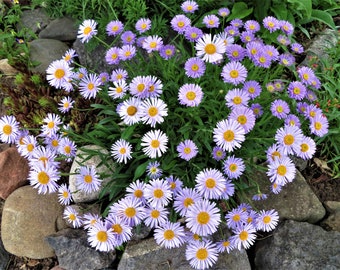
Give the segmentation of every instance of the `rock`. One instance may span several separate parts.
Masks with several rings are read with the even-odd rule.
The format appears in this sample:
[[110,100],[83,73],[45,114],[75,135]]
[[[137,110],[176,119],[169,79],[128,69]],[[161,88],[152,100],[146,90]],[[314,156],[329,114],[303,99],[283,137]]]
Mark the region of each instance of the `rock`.
[[51,267],[51,270],[67,270],[63,268],[58,265],[56,266],[55,265],[52,269]]
[[328,232],[324,230],[319,226],[313,225],[306,222],[287,221],[274,232],[272,236],[262,241],[261,242],[256,253],[255,260],[255,267],[259,270],[275,269],[288,270],[294,269],[305,270],[317,270],[321,269],[326,270],[333,270],[340,269],[340,232]]
[[22,17],[21,15],[20,21],[17,25],[17,30],[18,32],[26,28],[30,29],[33,33],[37,34],[38,33],[44,28],[47,26],[50,20],[47,14],[44,9],[39,8],[37,9],[32,9],[34,10],[29,9],[22,12]]
[[97,251],[89,246],[87,240],[87,234],[85,230],[79,229],[65,229],[60,231],[55,234],[51,235],[46,238],[47,241],[50,245],[54,249],[58,259],[59,265],[61,267],[68,270],[94,270],[103,268],[111,265],[115,258],[115,252],[101,252]]
[[17,74],[18,72],[18,70],[17,70],[10,65],[8,63],[8,59],[1,59],[0,62],[0,72],[7,76],[12,76]]
[[29,43],[30,56],[30,61],[34,63],[40,63],[40,64],[31,68],[31,71],[36,73],[45,74],[46,70],[52,61],[61,59],[64,54],[69,48],[66,44],[58,40],[46,39],[36,39]]
[[17,189],[9,196],[5,202],[3,210],[1,226],[1,236],[5,249],[9,252],[15,255],[35,259],[41,259],[55,256],[54,251],[45,240],[45,237],[54,233],[61,228],[57,228],[57,218],[63,214],[63,206],[60,205],[58,201],[58,197],[56,193],[45,195],[38,194],[36,189],[30,186],[25,186]]
[[46,28],[42,30],[39,34],[39,38],[46,39],[53,39],[63,41],[72,41],[76,40],[77,36],[78,27],[76,24],[74,19],[67,17],[62,17],[64,18],[59,18],[54,20],[48,24]]
[[75,203],[88,202],[98,199],[99,195],[104,187],[108,182],[112,180],[110,176],[103,179],[102,180],[101,188],[97,192],[86,193],[83,191],[79,190],[76,184],[77,178],[76,172],[78,171],[81,166],[95,166],[98,176],[102,174],[108,175],[112,175],[112,169],[114,168],[114,164],[111,158],[105,160],[105,156],[106,157],[110,156],[109,152],[105,149],[99,146],[95,145],[88,145],[77,151],[76,156],[73,162],[70,170],[69,183],[69,187],[72,194],[72,197]]
[[15,147],[11,147],[6,150],[0,153],[0,198],[6,199],[13,191],[27,183],[27,179],[29,172],[29,167],[28,163],[26,159],[20,155]]
[[253,202],[255,208],[268,210],[272,209],[276,209],[278,212],[281,220],[288,219],[298,221],[306,221],[310,223],[315,223],[319,221],[324,217],[326,212],[322,204],[313,192],[300,172],[298,170],[294,181],[284,186],[279,194],[274,194],[270,192],[270,181],[264,172],[256,172],[254,179],[259,185],[261,192],[268,194],[268,198],[265,200]]
[[5,250],[1,239],[0,240],[0,270],[6,270],[9,262],[10,260],[10,254]]
[[[185,270],[192,269],[185,257],[185,246],[178,248],[169,249],[163,248],[156,244],[154,238],[150,238],[136,243],[130,242],[127,246],[121,259],[118,266],[118,270],[137,270],[141,269],[156,270]],[[220,254],[217,262],[211,269],[230,269],[249,270],[251,269],[246,252],[244,251],[240,252],[235,250],[236,251],[229,254],[226,253]]]
[[326,219],[322,221],[321,226],[327,229],[327,230],[331,230],[340,232],[340,202],[332,201],[328,201],[324,203],[324,204],[327,210],[330,214],[329,215]]

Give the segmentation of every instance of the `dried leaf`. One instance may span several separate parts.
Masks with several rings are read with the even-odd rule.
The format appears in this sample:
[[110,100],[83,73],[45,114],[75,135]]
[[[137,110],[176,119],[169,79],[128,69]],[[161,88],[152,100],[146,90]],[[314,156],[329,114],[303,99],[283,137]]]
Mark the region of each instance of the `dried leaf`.
[[27,266],[31,267],[35,267],[36,266],[41,263],[39,261],[34,259],[30,259],[27,264]]
[[317,166],[322,172],[322,173],[329,174],[327,175],[332,176],[332,169],[328,167],[327,162],[327,161],[319,159],[320,158],[314,158],[313,160],[314,162]]

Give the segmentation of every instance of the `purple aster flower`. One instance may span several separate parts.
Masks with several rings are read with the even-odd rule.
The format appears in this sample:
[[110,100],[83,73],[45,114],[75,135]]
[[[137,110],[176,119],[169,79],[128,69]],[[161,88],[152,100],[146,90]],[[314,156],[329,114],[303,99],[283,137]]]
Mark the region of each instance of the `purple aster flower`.
[[253,128],[255,125],[255,116],[252,110],[249,108],[245,106],[238,106],[240,107],[233,108],[232,111],[229,116],[229,119],[232,119],[238,122],[244,128],[245,132],[246,133],[250,132]]
[[313,104],[308,104],[306,107],[306,109],[304,113],[304,116],[308,118],[308,119],[312,119],[318,114],[323,114],[322,110],[320,108]]
[[196,176],[195,180],[196,184],[195,187],[199,194],[203,197],[207,199],[216,199],[220,198],[224,190],[226,184],[226,180],[222,173],[219,170],[215,169],[203,169],[203,170],[199,172]]
[[218,258],[218,250],[216,246],[216,244],[209,240],[203,240],[201,241],[190,241],[186,248],[185,256],[191,267],[191,268],[198,269],[208,269],[212,267],[216,262]]
[[97,28],[97,22],[91,19],[90,20],[86,20],[79,26],[77,38],[81,39],[82,44],[83,43],[87,43],[92,37],[96,35],[98,31],[97,32],[96,26]]
[[260,193],[253,195],[252,200],[257,201],[266,200],[268,197],[268,195],[263,193]]
[[138,20],[135,25],[136,30],[141,34],[151,29],[151,20],[147,18],[142,18]]
[[277,49],[274,46],[270,45],[265,45],[263,48],[263,49],[270,58],[271,61],[277,61],[279,57],[279,53]]
[[162,82],[155,76],[154,76],[148,75],[150,76],[146,76],[146,77],[148,81],[148,90],[146,94],[146,97],[149,98],[159,97],[161,95],[163,90],[162,91],[163,86]]
[[230,237],[232,245],[234,245],[239,250],[243,249],[241,248],[247,249],[253,244],[256,238],[256,230],[252,224],[247,224],[240,226],[236,227],[233,231],[234,235]]
[[168,44],[163,46],[162,46],[159,52],[160,55],[163,59],[167,60],[173,57],[175,54],[176,47],[174,45]]
[[246,68],[239,62],[235,61],[232,61],[228,63],[223,67],[221,75],[225,83],[230,83],[234,85],[237,85],[244,82],[246,78],[248,73]]
[[102,85],[106,84],[109,80],[109,76],[110,77],[108,73],[107,72],[103,72],[99,74],[99,78],[101,82]]
[[224,32],[229,33],[227,34],[234,37],[239,35],[240,33],[238,28],[230,25],[228,26],[224,29]]
[[245,165],[242,159],[241,158],[237,158],[234,156],[230,156],[226,158],[226,159],[223,163],[223,170],[226,175],[231,179],[236,179],[240,177],[243,173],[245,169]]
[[271,33],[279,29],[280,29],[280,24],[279,20],[278,20],[275,18],[271,16],[268,16],[263,19],[263,26],[271,32],[269,33]]
[[212,14],[210,15],[208,15],[204,16],[203,21],[203,22],[207,28],[218,28],[219,24],[220,24],[219,19],[216,15]]
[[273,83],[275,87],[275,90],[279,92],[281,92],[284,88],[284,83],[283,81],[278,79],[279,80],[275,80]]
[[277,143],[276,143],[272,145],[266,150],[266,153],[267,161],[270,162],[274,161],[275,159],[283,157],[284,155],[282,151],[281,152]]
[[230,229],[234,229],[237,227],[242,226],[242,224],[246,223],[248,215],[247,212],[239,208],[235,208],[228,212],[225,217],[227,224],[227,225]]
[[314,91],[310,90],[307,89],[306,97],[308,101],[313,102],[317,100],[317,97]]
[[273,82],[269,82],[266,84],[266,88],[268,92],[272,93],[276,90],[275,85]]
[[309,125],[311,133],[312,133],[320,137],[321,137],[327,134],[329,125],[327,118],[322,114],[318,114],[313,118],[312,118]]
[[216,35],[218,39],[222,40],[226,48],[229,45],[233,44],[235,40],[235,38],[231,36],[227,35],[229,34],[225,32],[221,32]]
[[282,186],[274,182],[271,186],[271,191],[275,194],[279,194],[281,191],[282,190]]
[[282,21],[279,21],[279,25],[281,30],[286,34],[288,35],[292,35],[294,30],[294,26],[289,22],[284,20],[280,20]]
[[299,81],[294,81],[289,83],[288,88],[287,87],[289,97],[290,97],[296,100],[301,100],[305,98],[307,90],[305,86]]
[[172,175],[169,176],[164,179],[169,183],[171,191],[175,197],[179,192],[181,192],[183,188],[183,183],[179,178]]
[[242,25],[243,27],[243,21],[240,19],[234,19],[230,21],[230,25],[235,27],[240,28]]
[[275,100],[271,103],[271,107],[270,109],[273,115],[278,118],[281,119],[285,119],[290,112],[290,110],[289,106],[287,102],[280,99],[276,100]]
[[316,76],[314,72],[311,68],[304,66],[302,66],[297,70],[299,78],[301,79],[302,83],[304,83],[306,85],[312,85],[313,80],[317,77]]
[[189,58],[185,63],[185,67],[184,65],[186,75],[191,78],[197,78],[201,77],[204,73],[206,68],[205,63],[203,60],[197,57],[191,57],[193,58]]
[[175,223],[168,221],[156,227],[154,231],[154,238],[157,244],[168,249],[175,248],[182,246],[185,242],[185,234],[184,227],[178,222]]
[[295,62],[295,58],[292,54],[288,53],[284,53],[279,56],[279,63],[285,66],[290,66],[294,64]]
[[309,105],[308,103],[304,102],[297,102],[297,111],[301,114],[305,115],[307,108]]
[[230,108],[234,108],[242,106],[247,106],[250,98],[247,92],[237,88],[231,90],[229,90],[225,97],[226,101],[226,105]]
[[231,246],[230,238],[226,239],[223,239],[217,242],[216,243],[217,249],[219,253],[227,252],[228,254],[235,248],[232,244]]
[[263,51],[263,47],[260,42],[253,41],[246,44],[246,53],[249,58],[253,61],[254,61],[256,56],[257,56],[259,52]]
[[278,144],[278,147],[279,151],[286,155],[297,153],[300,149],[300,145],[303,138],[303,136],[302,132],[300,128],[296,126],[286,126],[279,128],[276,132],[275,136],[275,140]]
[[106,51],[105,59],[108,64],[113,65],[118,64],[120,62],[119,53],[120,48],[116,47],[113,47]]
[[217,35],[213,36],[210,34],[205,34],[199,39],[198,39],[195,45],[196,53],[197,56],[202,58],[205,61],[211,63],[216,63],[220,62],[223,58],[223,55],[226,51],[226,46],[224,45],[224,41],[217,36]]
[[115,36],[119,34],[123,31],[124,27],[123,23],[121,21],[117,20],[116,20],[108,23],[106,27],[106,31],[108,36]]
[[119,53],[119,59],[123,61],[129,60],[133,58],[136,54],[136,47],[132,45],[123,45],[119,50],[118,55]]
[[162,38],[156,35],[152,36],[148,36],[144,41],[142,47],[149,53],[153,52],[154,51],[158,51],[162,48],[163,44],[163,42]]
[[299,127],[301,126],[300,120],[297,116],[293,114],[289,114],[285,119],[284,124],[287,125],[293,125]]
[[163,172],[161,168],[160,167],[160,163],[157,161],[153,161],[148,164],[147,169],[146,167],[147,175],[152,179],[156,179],[161,177]]
[[296,53],[298,54],[302,54],[304,51],[304,49],[302,45],[298,43],[292,43],[290,46],[291,50]]
[[244,28],[246,31],[250,31],[255,33],[256,32],[260,30],[260,25],[257,21],[253,20],[249,20],[244,23]]
[[181,14],[177,15],[170,21],[172,29],[181,34],[183,34],[185,31],[186,27],[190,26],[191,22],[191,21],[187,16]]
[[296,169],[294,164],[292,160],[287,156],[282,156],[284,157],[278,158],[268,164],[268,167],[267,174],[269,178],[272,183],[276,183],[282,186],[294,180],[296,173]]
[[174,200],[174,207],[175,211],[179,213],[182,217],[186,216],[187,210],[197,202],[203,199],[201,196],[195,189],[184,187],[183,189],[179,191],[179,193],[175,195]]
[[312,138],[305,136],[304,135],[301,143],[300,146],[300,151],[296,153],[297,156],[305,160],[311,159],[315,153],[316,149],[316,145],[315,141]]
[[213,149],[212,154],[213,158],[217,161],[224,159],[226,155],[226,153],[221,147],[215,146]]
[[251,105],[250,108],[253,112],[256,118],[260,118],[258,117],[262,116],[263,112],[262,106],[260,104],[256,103],[255,103]]
[[224,7],[222,9],[221,7],[218,11],[218,13],[221,17],[225,17],[229,15],[230,14],[230,10],[228,8]]
[[146,98],[148,94],[148,92],[150,85],[150,78],[145,76],[137,76],[133,78],[129,85],[129,89],[131,94],[136,97],[139,98]]
[[243,43],[247,43],[255,40],[255,36],[254,32],[250,31],[245,31],[241,33],[240,38]]
[[126,80],[128,78],[128,74],[126,70],[122,69],[116,69],[112,71],[110,78],[111,81],[114,82],[121,80]]
[[248,93],[250,99],[254,99],[260,95],[262,90],[261,86],[257,81],[251,80],[250,81],[246,81],[243,86],[242,90]]
[[199,105],[203,97],[203,93],[202,89],[199,85],[195,84],[184,84],[184,85],[180,87],[178,95],[178,97],[180,104],[185,105],[190,107],[194,107]]
[[279,217],[278,212],[272,209],[272,210],[265,211],[267,210],[262,210],[259,212],[256,220],[257,226],[256,225],[257,230],[261,230],[267,232],[274,230],[277,225],[279,221]]
[[192,26],[188,26],[185,30],[184,35],[186,39],[192,42],[196,41],[203,36],[203,31],[200,29],[196,27]]
[[261,51],[256,54],[253,59],[253,63],[257,66],[265,68],[269,68],[271,64],[271,62],[273,58],[270,56],[269,56],[267,52],[263,51],[265,48],[266,47],[262,46]]
[[198,151],[198,149],[194,142],[191,140],[186,140],[182,142],[177,146],[177,151],[179,155],[179,157],[187,161],[188,161],[197,155]]
[[147,184],[144,191],[144,195],[149,205],[156,208],[159,207],[164,207],[168,205],[172,196],[172,192],[168,183],[168,182],[162,179],[152,179]]
[[101,87],[101,81],[97,74],[88,74],[80,81],[79,85],[79,89],[80,93],[85,99],[94,98],[95,98],[99,90],[100,91],[101,90],[100,85]]
[[277,37],[277,41],[281,44],[285,46],[291,45],[289,44],[291,43],[289,39],[286,35],[285,35],[280,35]]
[[140,201],[142,205],[144,205],[146,204],[146,200],[144,196],[144,192],[146,183],[143,182],[138,179],[134,182],[131,182],[127,188],[126,189],[126,197],[131,197],[137,199],[137,201]]
[[130,44],[130,45],[134,44],[136,37],[136,35],[131,31],[126,31],[122,33],[121,37],[121,41],[122,41],[124,45]]
[[190,1],[186,1],[181,4],[181,9],[182,9],[184,13],[194,13],[197,9],[198,11],[199,6],[198,5],[195,1],[189,0]]

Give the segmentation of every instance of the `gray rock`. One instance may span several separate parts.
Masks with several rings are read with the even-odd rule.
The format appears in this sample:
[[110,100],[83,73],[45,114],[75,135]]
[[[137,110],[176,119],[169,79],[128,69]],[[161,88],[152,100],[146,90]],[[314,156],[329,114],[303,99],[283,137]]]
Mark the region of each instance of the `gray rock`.
[[6,199],[3,210],[1,225],[1,236],[5,249],[9,252],[17,256],[28,257],[34,259],[41,259],[55,256],[54,251],[45,240],[45,237],[56,232],[57,230],[62,228],[58,228],[58,217],[62,216],[63,212],[63,208],[58,201],[58,197],[56,193],[45,195],[38,194],[36,189],[35,189],[30,186],[25,186],[17,189]]
[[75,40],[77,36],[77,32],[78,28],[76,24],[74,19],[67,17],[62,17],[64,18],[59,18],[54,20],[48,24],[48,26],[39,33],[39,38],[48,39],[53,39],[63,41],[73,41]]
[[[169,249],[163,248],[156,244],[155,240],[151,238],[135,243],[129,242],[120,261],[118,266],[118,270],[135,270],[139,269],[158,270],[187,270],[192,269],[185,257],[185,245],[179,248]],[[229,254],[225,253],[219,255],[217,263],[210,269],[217,270],[231,269],[232,270],[246,270],[251,269],[246,252],[235,251]]]
[[87,240],[87,236],[86,231],[79,229],[64,229],[55,234],[51,235],[46,238],[47,241],[50,245],[54,249],[58,259],[59,266],[68,270],[92,270],[101,269],[107,267],[111,265],[115,258],[115,252],[101,252],[97,251],[89,246]]
[[[88,202],[98,199],[99,195],[104,187],[108,182],[112,180],[110,176],[114,167],[114,163],[111,158],[107,159],[110,155],[108,151],[100,146],[94,145],[89,145],[77,150],[76,157],[73,162],[70,170],[69,183],[69,187],[72,194],[73,199],[75,203]],[[89,193],[85,193],[84,191],[78,190],[77,183],[77,172],[81,166],[91,166],[95,166],[98,175],[104,174],[109,175],[102,179],[101,187],[98,191]]]
[[306,270],[333,270],[340,269],[340,232],[328,232],[322,229],[321,227],[304,222],[286,221],[283,225],[276,230],[271,237],[261,241],[261,245],[256,252],[255,263],[256,269],[261,270],[274,269],[289,270],[293,269]]
[[29,57],[31,62],[36,63],[40,63],[40,64],[32,68],[31,67],[31,71],[36,73],[45,74],[47,68],[53,61],[61,59],[64,54],[69,48],[66,44],[58,40],[46,39],[36,39],[29,43],[30,55]]
[[332,230],[340,232],[340,202],[332,201],[328,201],[324,203],[324,204],[327,210],[330,214],[329,215],[326,219],[322,221],[321,226],[322,226],[328,230]]
[[39,9],[29,10],[24,10],[20,19],[20,21],[17,25],[17,30],[20,31],[25,28],[27,28],[36,34],[38,33],[47,26],[50,21],[49,17],[44,9],[38,8]]
[[306,181],[298,170],[294,181],[284,186],[279,194],[274,194],[270,192],[270,181],[264,172],[256,172],[253,180],[257,182],[259,185],[261,192],[269,195],[266,200],[258,201],[253,202],[255,208],[268,210],[272,209],[276,209],[278,212],[281,220],[288,219],[298,221],[306,221],[310,223],[315,223],[319,221],[324,217],[326,212],[322,204],[306,182]]
[[6,270],[10,260],[10,254],[5,250],[1,239],[0,240],[0,270]]

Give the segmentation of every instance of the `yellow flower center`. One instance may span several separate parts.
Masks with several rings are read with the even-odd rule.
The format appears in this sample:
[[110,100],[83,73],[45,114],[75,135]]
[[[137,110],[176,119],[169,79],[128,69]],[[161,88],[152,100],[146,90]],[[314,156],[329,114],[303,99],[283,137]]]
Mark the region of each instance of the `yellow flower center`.
[[194,202],[192,198],[185,198],[183,203],[186,208],[187,208],[193,204],[194,204]]
[[49,129],[53,129],[55,125],[56,124],[52,121],[50,122],[49,122],[47,126],[48,126]]
[[69,55],[65,55],[64,59],[65,61],[69,61],[71,58],[71,56]]
[[180,28],[184,27],[185,23],[183,21],[179,21],[177,24],[178,27]]
[[119,30],[119,26],[117,25],[115,25],[111,28],[113,32],[115,32]]
[[303,77],[304,80],[308,80],[309,79],[309,75],[306,73],[304,73],[302,77]]
[[197,33],[193,32],[192,32],[190,36],[191,36],[191,38],[195,39],[197,37]]
[[233,172],[237,171],[238,167],[237,164],[233,163],[229,165],[229,169],[232,173]]
[[162,198],[164,195],[164,193],[162,189],[155,189],[154,192],[154,197],[158,199]]
[[276,110],[278,113],[282,113],[283,111],[283,106],[277,106]]
[[281,176],[284,176],[286,174],[287,170],[286,166],[282,165],[279,165],[277,169],[277,173]]
[[99,231],[97,234],[97,240],[100,242],[106,242],[108,238],[107,232],[103,231]]
[[148,111],[149,116],[153,117],[157,115],[158,113],[158,109],[155,107],[150,107]]
[[92,91],[94,89],[94,85],[91,81],[87,86],[88,90]]
[[151,147],[153,148],[157,148],[161,145],[160,144],[159,140],[152,140],[151,143]]
[[266,58],[263,56],[262,55],[259,59],[260,63],[265,63],[266,62]]
[[45,185],[49,183],[50,178],[48,174],[46,172],[42,171],[38,173],[37,178],[39,179],[37,179],[40,184]]
[[160,216],[160,212],[157,210],[155,209],[151,211],[151,217],[154,218],[158,218]]
[[141,26],[142,29],[146,29],[147,28],[147,24],[146,23],[142,23]]
[[73,221],[76,220],[76,215],[72,213],[70,214],[69,215],[69,219]]
[[269,22],[268,25],[269,28],[272,28],[276,25],[272,22]]
[[265,216],[263,217],[263,221],[265,224],[269,224],[271,221],[271,217],[269,216]]
[[232,54],[233,57],[238,57],[239,56],[239,52],[237,51],[233,51]]
[[252,94],[255,93],[255,88],[253,87],[249,87],[248,90],[248,92]]
[[34,145],[32,144],[28,144],[27,146],[27,150],[28,152],[32,152],[34,149]]
[[216,182],[215,179],[211,178],[208,178],[205,183],[206,187],[212,189],[210,188],[214,188],[216,186]]
[[64,198],[68,198],[69,197],[69,193],[66,191],[65,190],[62,194],[62,195]]
[[51,144],[53,147],[57,147],[59,144],[58,140],[54,139],[55,140],[52,140]]
[[239,96],[233,98],[233,103],[236,105],[238,105],[242,103],[242,98]]
[[165,53],[167,56],[171,56],[173,52],[171,49],[166,49]]
[[150,42],[150,46],[149,44],[150,48],[156,48],[157,44],[157,42],[154,41]]
[[309,148],[308,144],[302,143],[301,146],[301,152],[306,152],[310,149]]
[[85,175],[84,178],[84,182],[88,184],[91,183],[92,183],[93,179],[91,175]]
[[230,242],[229,241],[225,241],[221,244],[225,247],[226,247],[230,246]]
[[240,240],[243,241],[247,240],[248,238],[248,232],[244,231],[242,231],[239,235]]
[[175,189],[176,187],[176,183],[175,182],[171,182],[170,185],[171,189]]
[[123,155],[124,154],[126,154],[126,148],[122,147],[119,151],[119,153]]
[[143,195],[143,191],[139,189],[134,191],[134,196],[138,198],[141,198]]
[[62,69],[57,69],[54,73],[55,78],[58,79],[62,79],[65,75],[65,71]]
[[118,234],[121,234],[123,231],[123,229],[121,225],[119,224],[113,224],[111,227],[114,232]]
[[208,252],[205,248],[201,248],[197,250],[196,254],[196,258],[203,261],[204,259],[205,261],[208,257]]
[[170,230],[165,230],[164,233],[164,239],[169,240],[173,239],[175,236],[175,235],[174,231],[169,229]]
[[204,212],[200,212],[197,216],[197,221],[200,225],[204,225],[208,223],[210,219],[210,217],[209,213],[202,211]]
[[83,33],[86,35],[90,34],[92,30],[93,29],[89,26],[88,26],[84,28]]
[[295,140],[293,135],[289,134],[288,134],[284,136],[284,144],[287,145],[291,145],[293,144]]
[[129,207],[125,209],[125,215],[129,218],[131,218],[135,216],[136,214],[136,209],[133,207]]
[[322,124],[320,122],[316,122],[314,123],[314,127],[316,130],[320,130],[322,128]]
[[117,93],[121,93],[123,90],[123,88],[119,86],[117,88],[116,86],[116,91]]
[[114,60],[118,58],[118,54],[114,53],[112,53],[111,58],[112,59]]
[[186,98],[191,101],[195,99],[196,97],[196,93],[193,91],[188,91],[186,94]]
[[191,152],[191,148],[189,147],[185,147],[183,151],[184,151],[185,154],[190,154]]
[[65,146],[64,149],[65,153],[70,154],[71,152],[71,147],[69,146]]
[[230,73],[230,77],[235,79],[236,78],[239,76],[239,72],[236,70],[231,70]]
[[300,88],[296,87],[295,86],[293,90],[294,94],[300,94],[301,90],[300,92]]
[[145,88],[145,85],[142,83],[141,83],[137,85],[137,90],[138,92],[142,92]]
[[127,114],[130,116],[134,116],[137,112],[137,108],[136,107],[131,105],[131,107],[130,105],[127,109]]
[[65,102],[63,105],[64,108],[69,108],[69,102]]
[[191,67],[192,72],[193,71],[195,71],[199,70],[199,66],[197,64],[193,64]]
[[235,214],[232,219],[234,219],[232,220],[236,222],[240,221],[241,218],[239,214]]
[[277,151],[274,151],[271,155],[272,159],[275,160],[275,157],[281,158],[281,154]]
[[223,137],[225,141],[230,142],[234,140],[235,136],[234,132],[232,130],[228,130],[223,133]]
[[206,45],[204,51],[205,49],[206,54],[211,54],[209,55],[216,53],[216,46],[213,44],[211,43]]
[[238,116],[237,120],[241,125],[245,125],[247,123],[247,119],[245,115],[242,115]]

